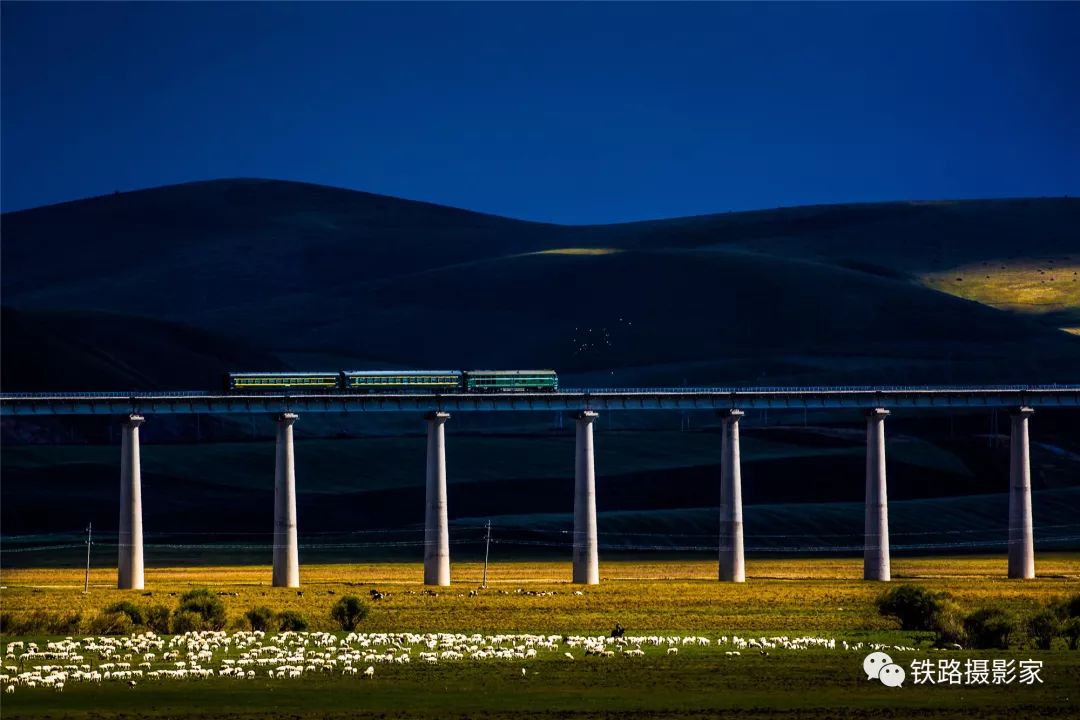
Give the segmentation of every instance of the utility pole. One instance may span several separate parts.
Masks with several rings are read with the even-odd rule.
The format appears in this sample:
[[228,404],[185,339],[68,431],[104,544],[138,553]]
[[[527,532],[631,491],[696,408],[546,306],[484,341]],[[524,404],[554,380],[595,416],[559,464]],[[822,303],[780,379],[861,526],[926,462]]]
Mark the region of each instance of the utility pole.
[[485,555],[483,577],[482,588],[487,589],[488,567],[491,537],[491,523],[488,519],[486,526],[486,532]]
[[86,568],[84,582],[84,594],[88,594],[88,586],[90,566],[91,541],[92,539],[92,522],[88,523],[87,532],[88,533],[86,542],[87,550]]

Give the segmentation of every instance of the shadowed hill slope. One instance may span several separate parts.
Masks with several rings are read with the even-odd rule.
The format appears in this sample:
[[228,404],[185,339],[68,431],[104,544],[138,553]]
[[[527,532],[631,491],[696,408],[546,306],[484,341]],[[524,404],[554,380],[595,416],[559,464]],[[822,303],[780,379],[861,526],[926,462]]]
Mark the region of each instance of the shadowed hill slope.
[[762,254],[810,260],[895,275],[904,275],[943,270],[983,260],[1033,257],[1080,256],[1076,230],[1080,225],[1080,198],[1033,198],[1027,199],[905,202],[812,206],[688,217],[582,229],[584,234],[598,241],[610,238],[621,247],[736,248]]
[[[545,366],[559,370],[563,385],[795,384],[1080,382],[1080,338],[1056,330],[1076,314],[1067,285],[1050,314],[1014,310],[990,277],[970,293],[969,273],[989,274],[989,262],[1029,284],[1051,282],[1044,270],[1076,261],[1080,202],[1060,199],[857,205],[784,209],[593,227],[544,225],[334,188],[265,180],[221,180],[126,193],[3,215],[1,249],[3,390],[213,389],[226,369]],[[213,535],[240,525],[260,533],[270,512],[272,418],[155,417],[144,428],[148,528]],[[422,510],[423,445],[419,417],[308,415],[297,425],[301,514],[347,534],[384,523],[411,527]],[[597,447],[602,509],[651,516],[659,532],[674,533],[716,503],[719,441],[711,415],[608,413],[599,422]],[[97,417],[83,421],[23,418],[4,421],[3,524],[11,532],[66,529],[115,519],[116,440],[114,424]],[[564,513],[570,504],[571,437],[555,413],[489,416],[463,413],[453,420],[451,450],[452,516],[461,518],[520,513]],[[810,413],[818,428],[770,428],[769,423],[807,424],[806,415],[750,412],[744,421],[747,503],[857,501],[862,492],[865,427],[858,413]],[[1007,445],[996,413],[903,412],[890,419],[890,492],[896,499],[996,493],[1007,486]],[[1078,461],[1074,414],[1039,412],[1032,438],[1037,491],[1069,491],[1058,505],[1074,504]],[[808,521],[807,533],[833,533],[833,509],[822,505]],[[782,532],[793,510],[771,525]],[[858,507],[843,516],[857,525]],[[548,522],[525,516],[521,526]]]
[[[596,256],[530,254],[439,269],[392,279],[330,287],[264,304],[258,317],[249,306],[199,317],[198,324],[255,341],[277,328],[290,348],[313,347],[345,353],[362,353],[423,366],[552,366],[566,373],[614,371],[613,383],[630,382],[624,370],[631,368],[695,366],[666,382],[753,382],[762,377],[798,376],[811,384],[826,376],[833,382],[994,382],[1055,381],[1067,376],[1079,379],[1077,339],[1049,331],[1032,321],[897,281],[839,268],[737,252],[667,251],[628,251]],[[878,361],[860,365],[858,358],[873,358]],[[662,371],[653,380],[664,382]]]
[[237,366],[284,367],[273,355],[211,332],[146,318],[85,311],[28,311],[3,308],[0,324],[0,341],[4,350],[1,382],[5,391],[116,389],[146,390],[177,387],[180,380],[197,387],[218,388],[222,382],[222,367]]
[[126,313],[136,306],[139,314],[183,320],[189,315],[327,285],[370,279],[543,247],[546,241],[545,226],[428,204],[322,186],[265,180],[232,180],[193,183],[106,196],[3,215],[3,282],[5,303],[22,306],[93,309]]
[[[342,189],[270,180],[221,180],[112,195],[3,215],[3,301],[17,309],[136,315],[217,333],[305,368],[330,355],[343,363],[419,366],[545,365],[596,383],[973,382],[1065,381],[1080,379],[1080,342],[1030,318],[952,297],[920,285],[919,274],[999,258],[1068,256],[1080,218],[1080,201],[1064,199],[903,203],[794,208],[606,226],[572,227],[525,222]],[[5,386],[41,387],[25,370],[35,367],[33,345],[7,341]],[[98,354],[126,366],[138,362],[114,333],[101,332]],[[207,374],[196,364],[178,363],[169,386],[203,388]],[[215,373],[243,359],[222,356]],[[602,254],[582,254],[574,248],[610,248]],[[171,332],[169,343],[194,338]],[[270,359],[258,359],[260,369],[276,365]]]

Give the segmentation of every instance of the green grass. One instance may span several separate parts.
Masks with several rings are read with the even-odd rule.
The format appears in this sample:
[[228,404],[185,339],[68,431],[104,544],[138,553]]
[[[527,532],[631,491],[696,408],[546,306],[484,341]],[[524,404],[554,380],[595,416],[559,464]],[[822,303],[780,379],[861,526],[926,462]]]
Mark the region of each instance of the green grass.
[[[81,594],[81,574],[75,570],[6,570],[0,597],[5,612],[79,609],[87,616],[120,599],[174,605],[183,591],[202,584],[222,593],[232,623],[238,625],[242,612],[255,604],[304,612],[318,628],[330,629],[329,607],[346,592],[366,596],[370,586],[390,593],[357,629],[362,632],[496,632],[606,635],[616,621],[632,635],[705,635],[716,643],[721,636],[812,636],[920,647],[890,652],[906,668],[912,659],[1043,659],[1043,685],[983,687],[914,686],[892,689],[866,679],[861,669],[862,652],[837,650],[773,651],[766,657],[747,650],[737,657],[723,655],[731,647],[681,647],[677,657],[649,647],[644,658],[564,658],[561,650],[529,661],[448,661],[437,664],[378,665],[373,680],[308,675],[299,680],[256,679],[191,681],[145,680],[130,690],[123,681],[94,685],[69,684],[63,693],[23,688],[3,697],[4,717],[153,718],[530,718],[549,720],[582,717],[764,718],[793,715],[803,718],[866,717],[894,718],[1075,717],[1075,691],[1080,685],[1080,653],[1062,649],[940,652],[927,649],[925,633],[907,633],[875,612],[873,600],[886,585],[860,581],[861,562],[853,559],[751,560],[746,584],[717,583],[715,562],[604,562],[599,587],[571,586],[568,563],[504,563],[492,566],[489,589],[469,598],[483,571],[477,564],[454,564],[454,586],[423,595],[420,567],[415,564],[316,566],[302,568],[303,591],[269,588],[269,567],[158,568],[148,570],[146,592],[113,590],[114,570],[95,570],[89,595]],[[1039,579],[1031,581],[1007,581],[1003,557],[907,558],[894,560],[894,578],[950,592],[963,610],[995,603],[1023,616],[1080,587],[1080,557],[1076,553],[1038,556]],[[546,597],[517,594],[518,589],[555,591]],[[220,655],[207,667],[220,667]]]
[[[583,658],[572,662],[557,658],[528,662],[529,675],[521,677],[521,661],[460,662],[435,666],[378,666],[374,679],[230,680],[144,682],[132,691],[122,683],[105,683],[98,687],[70,686],[60,695],[50,690],[22,690],[4,698],[4,717],[116,718],[121,717],[317,718],[376,717],[401,718],[604,718],[608,717],[761,718],[792,714],[805,718],[866,717],[898,718],[1075,717],[1074,691],[1080,686],[1080,653],[981,653],[981,657],[1030,657],[1044,659],[1043,685],[964,688],[919,685],[893,689],[867,679],[861,671],[862,654],[821,651],[774,652],[767,657],[746,654],[735,659],[716,651],[685,653],[673,658],[657,655],[639,660]],[[967,653],[951,653],[949,657],[964,659]],[[907,653],[905,661],[924,654]]]

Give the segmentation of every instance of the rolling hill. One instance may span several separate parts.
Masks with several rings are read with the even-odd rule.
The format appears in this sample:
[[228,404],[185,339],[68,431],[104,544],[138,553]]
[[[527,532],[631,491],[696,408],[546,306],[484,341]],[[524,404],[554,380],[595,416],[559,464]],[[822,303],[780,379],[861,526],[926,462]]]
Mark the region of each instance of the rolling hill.
[[[1076,311],[1067,292],[1050,325],[1037,315],[994,308],[927,287],[928,275],[986,263],[1075,262],[1080,200],[1058,199],[883,204],[797,208],[593,227],[544,225],[334,188],[266,180],[222,180],[112,195],[3,215],[2,303],[21,311],[96,312],[112,315],[113,338],[134,332],[132,316],[195,328],[279,357],[284,364],[310,369],[330,356],[340,364],[407,366],[545,365],[593,383],[984,382],[1080,380],[1080,343],[1052,326]],[[10,341],[16,368],[41,365],[36,344]],[[207,374],[196,366],[170,375],[172,387],[202,388]],[[75,369],[79,382],[107,389],[132,380]],[[17,371],[4,374],[5,387],[42,388],[46,385]],[[129,348],[113,347],[105,353],[120,365],[138,364]],[[1053,282],[1076,284],[1063,274]]]
[[[104,196],[1,216],[3,390],[215,389],[225,369],[321,369],[347,367],[555,367],[565,386],[720,384],[843,384],[1080,382],[1080,338],[1059,329],[1079,326],[1080,200],[1056,198],[820,206],[598,226],[564,226],[527,222],[366,193],[283,181],[238,179],[203,182]],[[265,525],[272,466],[268,418],[155,418],[143,428],[148,527],[209,537],[231,525],[255,534]],[[416,417],[304,417],[297,425],[301,512],[344,534],[381,524],[402,528],[416,523],[422,466]],[[747,504],[758,506],[764,535],[801,515],[807,535],[826,534],[839,515],[850,525],[861,493],[862,429],[858,413],[750,413],[746,419]],[[523,532],[563,522],[570,474],[567,429],[545,416],[456,417],[450,430],[451,513],[461,524],[492,515]],[[598,442],[601,507],[613,521],[649,515],[658,531],[671,533],[715,504],[719,441],[710,414],[616,414],[600,419]],[[23,420],[3,422],[3,525],[9,532],[60,531],[92,517],[107,528],[115,515],[115,437],[101,418],[80,421]],[[1008,422],[982,412],[920,415],[909,410],[890,419],[890,496],[910,504],[911,533],[927,508],[995,507],[1009,470],[1002,440]],[[1048,410],[1032,424],[1037,490],[1055,502],[1047,523],[1064,517],[1080,483],[1080,420]]]

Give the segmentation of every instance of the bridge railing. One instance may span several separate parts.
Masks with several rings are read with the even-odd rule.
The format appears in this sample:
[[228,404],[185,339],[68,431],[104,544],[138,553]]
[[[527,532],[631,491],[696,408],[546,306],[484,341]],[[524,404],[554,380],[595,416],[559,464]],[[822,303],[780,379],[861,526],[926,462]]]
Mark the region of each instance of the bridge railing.
[[1005,392],[1075,390],[1080,389],[1080,384],[1029,384],[1027,385],[885,385],[875,386],[853,385],[811,386],[670,386],[629,388],[615,387],[575,388],[560,388],[559,392],[568,394],[601,393],[621,394],[658,393],[791,393],[836,392],[892,393],[901,392]]
[[215,393],[204,391],[195,391],[183,390],[181,391],[142,391],[132,392],[112,391],[90,392],[59,391],[49,392],[34,392],[0,393],[0,400],[32,399],[45,398],[120,398],[118,399],[169,397],[214,397]]
[[[676,394],[680,393],[695,394],[844,393],[881,393],[1016,392],[1079,391],[1079,384],[1018,384],[1014,385],[881,385],[875,386],[845,385],[823,386],[689,386],[560,388],[557,394],[648,394],[653,393]],[[106,398],[123,399],[249,397],[308,397],[352,395],[365,395],[348,391],[282,393],[227,393],[192,390],[169,390],[165,391],[116,391],[82,392],[68,391],[0,393],[0,400]],[[467,393],[440,393],[446,395]],[[423,393],[402,393],[412,395]]]

